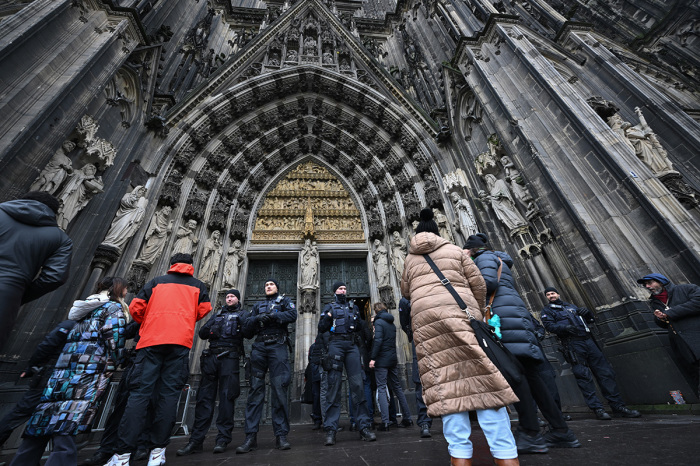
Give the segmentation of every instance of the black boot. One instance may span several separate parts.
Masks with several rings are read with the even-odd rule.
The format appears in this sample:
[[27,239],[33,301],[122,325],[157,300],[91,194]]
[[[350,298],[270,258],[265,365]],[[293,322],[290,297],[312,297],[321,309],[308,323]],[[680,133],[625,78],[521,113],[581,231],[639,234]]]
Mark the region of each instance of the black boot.
[[94,453],[92,457],[82,462],[80,466],[101,466],[105,464],[109,461],[113,454],[109,453],[102,452],[98,450],[98,451]]
[[636,418],[641,417],[641,413],[640,412],[636,410],[632,410],[624,406],[613,409],[613,414],[615,417]]
[[237,454],[247,453],[253,451],[257,449],[257,433],[246,434],[245,442],[235,449]]
[[364,441],[376,441],[376,435],[369,430],[369,428],[365,427],[360,430],[360,438]]
[[429,426],[427,423],[423,423],[425,424],[420,425],[421,432],[420,433],[420,437],[423,438],[430,438],[432,437]]
[[398,427],[403,428],[405,428],[410,427],[414,425],[413,421],[409,418],[404,418],[398,425]]
[[315,420],[313,425],[312,430],[320,430],[322,426],[322,421],[320,420]]
[[143,461],[148,459],[149,457],[149,450],[144,447],[139,446],[136,451],[133,458],[134,461]]
[[376,430],[379,431],[385,432],[390,430],[390,423],[382,423],[378,425]]
[[203,451],[203,447],[201,443],[197,443],[189,441],[186,446],[181,449],[177,450],[176,455],[179,456],[186,456],[191,454],[198,453]]
[[330,429],[326,431],[326,437],[324,445],[326,446],[330,446],[335,445],[336,441],[336,431]]
[[601,420],[610,420],[612,419],[609,414],[607,414],[603,408],[599,408],[593,411],[596,417],[596,419]]
[[226,449],[228,444],[223,441],[217,441],[217,442],[213,450],[213,453],[216,454],[223,453]]
[[286,436],[282,435],[276,437],[276,448],[280,450],[288,450],[291,448],[291,444],[287,441]]

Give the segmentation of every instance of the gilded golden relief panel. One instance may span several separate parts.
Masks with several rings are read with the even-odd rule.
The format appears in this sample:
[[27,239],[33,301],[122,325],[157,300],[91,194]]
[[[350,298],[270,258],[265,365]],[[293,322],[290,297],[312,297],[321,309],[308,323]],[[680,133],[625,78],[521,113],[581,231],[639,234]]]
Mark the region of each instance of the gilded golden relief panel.
[[323,167],[311,162],[306,162],[296,167],[268,193],[258,213],[252,236],[252,242],[260,244],[269,243],[301,243],[306,238],[311,238],[320,243],[343,243],[364,242],[365,238],[358,209],[340,181]]

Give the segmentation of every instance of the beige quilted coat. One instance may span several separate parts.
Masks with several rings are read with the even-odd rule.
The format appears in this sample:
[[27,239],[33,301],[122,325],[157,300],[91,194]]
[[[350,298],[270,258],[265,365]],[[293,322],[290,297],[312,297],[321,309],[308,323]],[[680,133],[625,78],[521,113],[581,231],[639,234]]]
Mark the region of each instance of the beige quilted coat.
[[479,270],[465,251],[433,233],[424,232],[418,234],[412,239],[403,274],[401,286],[402,294],[411,301],[411,316],[424,400],[428,408],[428,415],[434,417],[471,410],[502,407],[518,401],[505,379],[480,348],[464,311],[459,308],[451,294],[441,283],[422,255],[427,252],[460,295],[476,319],[482,319],[482,311],[485,306],[486,285]]

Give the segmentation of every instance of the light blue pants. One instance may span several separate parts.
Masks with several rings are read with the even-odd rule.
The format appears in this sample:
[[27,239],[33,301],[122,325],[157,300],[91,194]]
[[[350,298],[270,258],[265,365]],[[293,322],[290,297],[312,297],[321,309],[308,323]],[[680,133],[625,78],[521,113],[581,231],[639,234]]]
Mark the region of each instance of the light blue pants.
[[[517,457],[517,448],[511,430],[510,420],[506,408],[494,409],[476,410],[478,422],[488,442],[492,456],[497,459],[511,459]],[[444,436],[448,443],[448,451],[452,457],[470,459],[473,455],[473,446],[470,439],[471,427],[469,416],[469,412],[462,412],[442,416]]]

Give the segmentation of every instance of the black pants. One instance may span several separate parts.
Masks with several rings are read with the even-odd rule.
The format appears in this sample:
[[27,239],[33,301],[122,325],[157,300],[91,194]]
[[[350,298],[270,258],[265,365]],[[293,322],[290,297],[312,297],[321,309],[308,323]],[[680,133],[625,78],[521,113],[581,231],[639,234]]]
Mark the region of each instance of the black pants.
[[520,401],[514,404],[519,416],[519,422],[522,428],[532,434],[539,431],[539,426],[536,407],[538,407],[553,430],[562,431],[569,430],[561,412],[541,375],[541,369],[542,361],[524,357],[518,357],[525,370],[525,378],[521,383],[512,388]]
[[39,465],[47,444],[51,440],[53,440],[53,448],[44,466],[75,466],[77,463],[77,448],[75,444],[73,436],[67,435],[56,435],[54,436],[30,437],[24,438],[13,459],[9,466],[30,466]]
[[22,398],[15,406],[12,411],[0,420],[0,447],[6,442],[12,434],[14,430],[30,418],[35,409],[38,405],[45,387],[45,383],[41,388],[31,388],[26,391]]
[[214,409],[218,391],[219,406],[216,424],[218,432],[215,443],[230,443],[232,439],[231,433],[234,426],[234,414],[235,402],[240,394],[240,375],[239,358],[237,353],[231,352],[221,357],[216,357],[228,349],[210,349],[203,353],[200,360],[201,364],[202,376],[198,390],[194,422],[190,442],[202,444],[211,425],[214,413]]
[[286,436],[289,432],[288,405],[288,390],[291,379],[291,370],[288,358],[288,349],[286,344],[275,342],[269,343],[257,342],[253,344],[250,360],[251,368],[250,389],[246,405],[245,428],[245,433],[250,434],[258,432],[263,409],[265,392],[265,381],[266,371],[270,371],[271,413],[274,436]]
[[318,364],[310,363],[311,371],[311,381],[306,382],[312,384],[312,394],[313,400],[311,417],[314,422],[318,422],[322,421],[322,416],[320,395],[321,391],[321,368]]
[[616,383],[614,370],[591,337],[584,340],[571,341],[570,344],[578,360],[572,364],[572,371],[579,387],[589,408],[593,410],[604,408],[596,393],[596,386],[594,380],[594,375],[603,394],[614,411],[625,406],[618,387]]
[[326,409],[324,416],[324,429],[337,431],[340,414],[341,399],[340,398],[343,366],[346,370],[349,391],[351,395],[355,411],[354,416],[360,429],[372,427],[364,391],[364,384],[362,376],[362,368],[361,359],[358,347],[349,339],[330,339],[328,355],[332,360],[333,367],[328,372],[328,387]]
[[432,425],[432,419],[427,414],[427,406],[426,406],[422,396],[422,387],[419,370],[415,346],[413,342],[411,343],[413,356],[412,369],[412,380],[414,384],[415,392],[416,406],[418,410],[417,419],[417,423],[419,426],[425,424],[430,428]]
[[148,449],[167,447],[176,418],[179,397],[189,375],[189,348],[179,345],[168,344],[152,346],[137,350],[132,376],[129,384],[131,391],[123,417],[119,426],[119,440],[118,453],[127,453],[136,449],[139,436],[144,427],[148,405],[157,388],[158,392],[150,435]]

